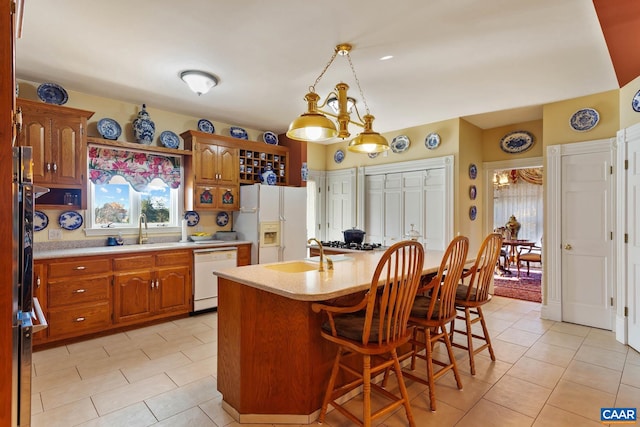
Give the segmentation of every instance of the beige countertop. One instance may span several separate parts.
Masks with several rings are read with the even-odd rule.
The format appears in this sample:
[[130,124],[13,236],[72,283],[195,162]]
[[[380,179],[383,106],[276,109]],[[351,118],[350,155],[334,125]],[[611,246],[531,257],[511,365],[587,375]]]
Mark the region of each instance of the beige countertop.
[[[313,267],[317,267],[319,262],[308,260],[293,261],[280,263],[252,265],[221,270],[214,272],[220,277],[295,300],[308,301],[321,301],[369,289],[373,274],[384,251],[361,251],[342,255],[330,255],[334,260],[334,270],[326,270],[320,273],[316,268],[309,271],[297,272],[288,272],[276,270],[272,266],[295,267],[303,263]],[[436,273],[445,252],[427,250],[425,256],[423,274]]]
[[230,241],[213,240],[198,243],[190,242],[182,243],[178,242],[139,244],[116,246],[105,246],[62,249],[39,251],[34,251],[34,260],[64,258],[81,256],[102,255],[106,255],[111,254],[115,255],[129,253],[166,250],[189,249],[199,249],[221,247],[227,247],[251,243],[250,241],[244,241],[236,240]]

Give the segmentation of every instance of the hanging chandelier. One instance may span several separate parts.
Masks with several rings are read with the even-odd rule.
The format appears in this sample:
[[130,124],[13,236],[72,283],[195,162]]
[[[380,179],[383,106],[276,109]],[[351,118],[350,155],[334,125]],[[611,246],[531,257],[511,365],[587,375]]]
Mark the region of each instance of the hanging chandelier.
[[[292,122],[286,134],[289,138],[310,142],[324,141],[337,137],[345,139],[350,136],[348,129],[349,122],[365,129],[349,143],[348,150],[360,153],[376,153],[385,151],[390,148],[387,140],[377,132],[373,131],[372,124],[375,117],[371,114],[355,71],[350,55],[352,48],[351,44],[338,44],[330,60],[310,88],[304,99],[307,103],[307,111]],[[367,113],[361,117],[355,100],[347,95],[349,87],[346,83],[340,83],[335,86],[335,92],[331,92],[319,106],[318,103],[321,98],[315,91],[315,86],[317,85],[338,55],[343,56],[347,58]],[[333,113],[320,109],[328,105],[333,109]],[[358,122],[351,117],[352,111],[357,116]],[[335,118],[339,127],[331,120],[327,116]]]

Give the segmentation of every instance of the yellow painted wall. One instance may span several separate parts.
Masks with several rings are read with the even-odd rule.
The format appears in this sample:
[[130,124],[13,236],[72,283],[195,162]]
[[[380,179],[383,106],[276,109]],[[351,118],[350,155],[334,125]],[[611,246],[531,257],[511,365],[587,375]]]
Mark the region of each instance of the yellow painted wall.
[[[482,137],[482,162],[488,162],[510,160],[533,157],[543,157],[543,120],[525,122],[483,130]],[[504,152],[500,147],[500,143],[503,137],[514,131],[529,131],[534,137],[534,144],[530,149],[524,152],[513,154]]]
[[[476,253],[483,239],[483,229],[482,229],[484,209],[481,203],[483,195],[481,167],[482,163],[482,130],[466,121],[459,118],[459,151],[454,159],[455,167],[454,175],[455,179],[454,186],[455,191],[454,200],[454,233],[463,235],[468,237],[470,242],[469,251],[470,255]],[[477,196],[475,200],[470,200],[469,191],[471,185],[477,186]],[[470,178],[469,169],[472,164],[476,166],[477,174],[475,179]],[[476,206],[477,214],[475,220],[471,219],[469,214],[472,206]]]
[[[613,90],[587,96],[552,103],[543,106],[543,143],[544,147],[552,145],[610,138],[615,137],[620,125],[619,90]],[[573,114],[582,108],[592,108],[599,112],[600,118],[599,122],[591,131],[581,132],[573,130],[570,126],[570,120]]]
[[[379,154],[376,158],[372,159],[365,154],[352,153],[347,150],[348,141],[327,145],[327,170],[337,170],[357,167],[378,165],[451,155],[456,155],[458,148],[458,118],[404,129],[389,133],[381,134],[391,143],[394,138],[400,135],[406,135],[410,141],[409,149],[401,153],[395,153],[389,150],[385,153]],[[427,149],[425,145],[425,138],[431,131],[439,134],[441,138],[441,145],[436,149]],[[334,154],[339,149],[343,150],[345,157],[341,164],[334,162]]]
[[633,97],[640,91],[640,76],[635,79],[623,87],[620,91],[619,101],[620,121],[620,129],[624,129],[640,122],[640,113],[633,110],[631,105]]
[[327,151],[327,146],[325,145],[314,143],[307,143],[307,166],[309,170],[323,171],[327,169],[327,160],[328,156]]

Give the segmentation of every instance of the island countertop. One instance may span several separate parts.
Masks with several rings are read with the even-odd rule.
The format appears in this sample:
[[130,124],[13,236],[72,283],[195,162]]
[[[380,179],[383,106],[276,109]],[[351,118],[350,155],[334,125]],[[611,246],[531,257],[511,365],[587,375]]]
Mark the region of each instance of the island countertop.
[[[334,269],[328,270],[325,261],[325,271],[319,273],[317,257],[309,258],[304,260],[267,264],[252,265],[214,271],[217,276],[255,288],[298,301],[321,301],[342,296],[369,289],[373,274],[384,251],[366,251],[337,255],[329,255],[333,261]],[[437,272],[444,252],[426,250],[423,271],[423,275]],[[294,270],[305,268],[305,264],[314,269],[307,271],[293,272],[285,270]]]

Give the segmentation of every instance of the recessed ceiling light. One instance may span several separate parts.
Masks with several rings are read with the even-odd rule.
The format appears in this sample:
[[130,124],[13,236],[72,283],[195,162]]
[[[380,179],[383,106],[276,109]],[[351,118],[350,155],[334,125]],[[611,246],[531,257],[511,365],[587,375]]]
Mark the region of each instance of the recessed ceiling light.
[[392,59],[394,57],[391,55],[387,55],[380,58],[381,61]]

